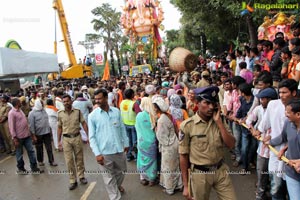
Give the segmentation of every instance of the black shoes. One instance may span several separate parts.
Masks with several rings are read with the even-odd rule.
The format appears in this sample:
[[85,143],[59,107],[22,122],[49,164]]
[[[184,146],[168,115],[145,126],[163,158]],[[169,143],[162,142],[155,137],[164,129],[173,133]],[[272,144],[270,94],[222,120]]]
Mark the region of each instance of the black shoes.
[[37,168],[34,168],[30,171],[29,171],[24,168],[19,168],[16,173],[19,175],[35,174],[39,174],[44,173],[44,170],[42,170],[36,167]]
[[[69,190],[73,190],[77,188],[78,184],[77,182],[73,183],[70,183],[69,188]],[[88,183],[87,179],[85,178],[80,178],[80,183],[85,185],[86,184]]]
[[74,190],[77,186],[78,185],[76,181],[75,183],[71,183],[69,186],[69,190]]
[[16,155],[16,151],[10,151],[12,150],[8,151],[7,150],[6,154],[11,156],[15,156]]
[[39,174],[44,173],[44,170],[42,170],[36,167],[37,168],[32,169],[31,172],[33,174]]
[[54,162],[50,163],[50,166],[58,166],[58,164]]
[[80,178],[80,183],[85,185],[86,184],[88,183],[87,179],[85,178]]
[[16,173],[19,175],[26,175],[30,173],[24,168],[19,168]]

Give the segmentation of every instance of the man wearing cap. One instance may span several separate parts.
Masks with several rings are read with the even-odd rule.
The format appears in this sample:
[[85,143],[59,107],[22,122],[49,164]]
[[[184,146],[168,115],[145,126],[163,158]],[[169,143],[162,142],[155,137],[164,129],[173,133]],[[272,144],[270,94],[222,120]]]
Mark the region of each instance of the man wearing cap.
[[27,118],[28,116],[28,115],[31,109],[28,102],[27,101],[25,96],[21,96],[20,98],[19,96],[19,99],[21,103],[21,109],[24,113]]
[[[285,79],[279,83],[278,90],[280,99],[270,101],[268,105],[262,120],[258,127],[258,131],[256,131],[256,135],[259,135],[270,129],[271,129],[270,135],[272,139],[277,137],[282,134],[282,131],[284,127],[284,122],[287,118],[285,114],[285,107],[289,101],[295,98],[297,93],[297,82],[293,79]],[[283,161],[278,160],[278,157],[272,152],[270,152],[269,163],[268,168],[269,174],[269,178],[271,182],[271,187],[270,192],[273,199],[285,199],[286,195],[286,189],[285,191],[286,183],[283,178],[284,174],[282,173],[283,167]],[[280,144],[273,147],[278,151],[279,151],[286,146],[284,144]]]
[[201,79],[196,85],[197,88],[200,88],[209,86],[210,84],[208,80],[210,75],[208,71],[203,71],[201,74]]
[[81,88],[81,91],[83,95],[83,99],[84,98],[89,101],[91,101],[91,97],[89,93],[88,92],[88,87],[85,85],[84,84]]
[[195,88],[197,87],[197,84],[200,80],[200,73],[197,71],[192,71],[191,74],[191,78],[193,79],[192,83],[192,87]]
[[[257,174],[257,182],[256,195],[256,199],[266,199],[267,192],[267,188],[269,181],[268,169],[269,157],[269,150],[268,146],[264,144],[260,141],[258,146],[257,153],[257,160],[256,164]],[[261,122],[264,115],[269,102],[272,100],[278,99],[277,91],[272,88],[266,88],[262,90],[255,96],[260,99],[258,100],[260,101],[260,105],[255,107],[252,112],[248,114],[246,121],[246,123],[250,129],[251,133],[255,136],[255,132],[252,130],[256,130]],[[270,129],[266,130],[261,136],[262,138],[266,137],[270,135]],[[251,125],[255,124],[254,127]]]
[[[221,110],[218,104],[218,97],[219,88],[215,86],[210,87],[200,88],[195,89],[196,98],[198,103],[198,112],[192,117],[182,122],[180,127],[179,140],[180,165],[184,187],[183,195],[188,199],[192,197],[195,199],[209,200],[211,187],[216,190],[219,199],[234,200],[236,199],[234,189],[228,173],[227,172],[229,168],[224,162],[224,145],[231,149],[234,148],[235,140],[228,127],[223,121],[220,114]],[[188,168],[190,167],[191,173],[189,177],[188,173]],[[190,181],[191,188],[188,187]]]

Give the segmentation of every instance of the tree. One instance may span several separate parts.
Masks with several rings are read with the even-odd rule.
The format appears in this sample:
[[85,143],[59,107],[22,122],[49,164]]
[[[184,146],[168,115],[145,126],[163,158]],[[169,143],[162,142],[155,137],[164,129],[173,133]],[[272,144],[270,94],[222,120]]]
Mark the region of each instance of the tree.
[[[171,0],[171,3],[181,11],[182,15],[181,24],[182,22],[182,29],[180,34],[183,34],[185,46],[193,50],[197,45],[197,40],[199,39],[200,31],[204,33],[207,39],[208,48],[215,52],[219,52],[229,48],[229,41],[238,39],[239,42],[247,42],[250,40],[252,46],[256,46],[257,36],[257,28],[263,22],[263,17],[268,14],[266,10],[258,9],[251,14],[241,16],[242,6],[242,2],[246,2],[243,0],[200,0],[196,1],[192,0]],[[260,3],[270,3],[270,1],[265,0],[261,0]],[[241,35],[247,33],[247,37],[242,38]],[[284,0],[278,0],[279,2]],[[294,1],[296,0],[289,0]]]
[[96,18],[94,18],[91,22],[93,25],[94,30],[99,33],[99,38],[103,38],[102,39],[105,45],[106,50],[104,51],[110,51],[110,55],[111,61],[112,72],[115,77],[116,74],[114,64],[113,52],[115,45],[114,36],[116,36],[118,31],[120,30],[120,26],[119,21],[121,14],[120,12],[116,12],[116,9],[113,9],[110,4],[106,3],[104,3],[100,6],[95,8],[91,11],[92,13]]
[[175,30],[174,29],[166,31],[166,39],[164,39],[165,46],[166,46],[168,50],[168,54],[170,54],[171,51],[175,48],[181,46],[181,47],[185,47],[183,40],[181,38],[180,32],[179,30]]

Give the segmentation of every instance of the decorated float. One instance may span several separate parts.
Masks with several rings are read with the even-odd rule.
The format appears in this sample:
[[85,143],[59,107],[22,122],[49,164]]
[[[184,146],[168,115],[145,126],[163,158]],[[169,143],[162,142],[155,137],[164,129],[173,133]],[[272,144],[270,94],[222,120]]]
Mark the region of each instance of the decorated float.
[[[159,33],[159,29],[163,30],[163,25],[161,24],[164,18],[163,15],[164,13],[159,1],[155,0],[126,0],[125,6],[123,8],[123,12],[120,19],[121,24],[124,30],[124,34],[129,36],[131,45],[133,46],[137,44],[136,56],[142,58],[139,60],[143,60],[150,56],[154,59],[157,58],[158,51],[158,47],[162,42],[162,40]],[[151,51],[152,55],[148,55],[144,52],[144,48],[146,44],[152,44]]]
[[285,40],[289,40],[294,37],[293,36],[291,30],[291,25],[295,22],[296,16],[292,15],[288,17],[285,13],[281,12],[279,12],[271,18],[268,16],[264,17],[264,22],[259,26],[258,31],[258,40],[266,40],[273,41],[275,38],[276,33],[281,32],[285,35],[284,36]]

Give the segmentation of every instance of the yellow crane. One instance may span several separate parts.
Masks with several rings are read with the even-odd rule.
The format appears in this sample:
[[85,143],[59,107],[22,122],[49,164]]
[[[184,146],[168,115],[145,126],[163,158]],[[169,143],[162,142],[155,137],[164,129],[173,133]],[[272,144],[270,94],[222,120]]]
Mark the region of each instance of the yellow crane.
[[[60,78],[65,79],[81,78],[86,77],[91,77],[92,75],[92,66],[88,66],[83,63],[77,63],[76,57],[74,51],[70,35],[66,18],[64,11],[63,5],[61,0],[54,0],[53,3],[52,7],[56,10],[59,20],[63,36],[63,38],[67,53],[69,61],[70,64],[68,68],[60,72]],[[52,80],[56,78],[56,74],[49,74],[48,77],[49,80]],[[57,53],[57,43],[55,38],[54,47],[54,52]]]

